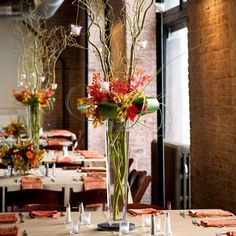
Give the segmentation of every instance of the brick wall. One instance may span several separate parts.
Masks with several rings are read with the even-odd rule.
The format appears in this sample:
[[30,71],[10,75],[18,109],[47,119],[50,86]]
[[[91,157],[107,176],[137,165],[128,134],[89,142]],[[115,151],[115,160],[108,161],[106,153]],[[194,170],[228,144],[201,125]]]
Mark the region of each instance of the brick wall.
[[236,139],[236,124],[235,120],[236,114],[236,40],[236,5],[234,1],[226,0],[189,0],[189,49],[197,48],[189,52],[190,104],[191,128],[191,147],[192,169],[192,208],[222,208],[231,210],[236,212],[236,177],[235,173],[236,161],[236,151],[235,147]]

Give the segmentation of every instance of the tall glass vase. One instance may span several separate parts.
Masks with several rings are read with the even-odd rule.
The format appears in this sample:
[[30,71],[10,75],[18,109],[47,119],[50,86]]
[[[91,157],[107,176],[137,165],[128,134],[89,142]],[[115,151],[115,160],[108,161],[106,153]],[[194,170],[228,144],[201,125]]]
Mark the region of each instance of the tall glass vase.
[[33,104],[29,106],[29,123],[30,139],[34,142],[36,151],[39,150],[39,142],[40,134],[39,136],[40,128],[40,105],[38,104]]
[[106,145],[107,167],[107,188],[108,218],[108,222],[111,226],[119,224],[120,221],[126,221],[126,215],[128,199],[128,171],[129,133],[127,129],[127,121],[123,122],[119,122],[111,119],[107,121],[106,130]]

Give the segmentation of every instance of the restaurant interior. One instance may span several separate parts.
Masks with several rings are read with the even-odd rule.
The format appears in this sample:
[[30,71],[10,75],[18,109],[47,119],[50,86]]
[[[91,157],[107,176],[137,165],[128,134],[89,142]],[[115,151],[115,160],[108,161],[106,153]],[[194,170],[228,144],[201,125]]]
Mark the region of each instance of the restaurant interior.
[[0,5],[0,174],[0,235],[10,236],[65,235],[73,234],[90,235],[159,235],[192,236],[199,235],[232,236],[236,235],[236,179],[235,173],[236,111],[236,44],[236,2],[229,0],[41,0],[1,0]]

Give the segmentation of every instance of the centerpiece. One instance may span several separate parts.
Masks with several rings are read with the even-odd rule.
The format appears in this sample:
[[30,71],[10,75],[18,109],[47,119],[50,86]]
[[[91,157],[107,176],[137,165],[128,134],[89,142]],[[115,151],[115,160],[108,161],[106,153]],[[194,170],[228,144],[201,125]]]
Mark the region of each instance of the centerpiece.
[[16,31],[22,42],[22,46],[20,52],[20,56],[18,72],[17,86],[21,88],[19,92],[14,90],[13,94],[17,101],[21,102],[24,105],[28,105],[29,117],[30,140],[34,140],[36,149],[39,149],[40,114],[42,110],[51,109],[55,100],[54,96],[57,85],[55,75],[55,68],[57,60],[62,52],[73,39],[74,35],[70,33],[70,31],[61,26],[56,26],[50,29],[46,29],[46,20],[39,19],[35,19],[34,20],[30,13],[21,20],[17,21],[16,27]]
[[[120,221],[126,221],[126,215],[128,195],[128,167],[129,145],[129,131],[139,120],[142,115],[158,111],[159,105],[157,98],[145,95],[145,88],[151,80],[150,76],[136,66],[135,50],[138,39],[144,27],[144,24],[148,11],[155,2],[152,0],[144,0],[140,1],[136,0],[129,4],[125,1],[121,1],[121,12],[117,19],[110,1],[92,0],[88,1],[84,0],[79,0],[77,6],[86,10],[89,18],[88,33],[88,41],[98,57],[102,69],[101,73],[94,73],[92,79],[91,85],[87,86],[88,97],[80,98],[76,101],[78,110],[85,114],[87,118],[92,118],[94,128],[105,123],[106,123],[106,145],[105,143],[107,162],[107,192],[108,214],[108,224],[99,224],[103,229],[118,230]],[[114,36],[119,34],[113,30],[118,28],[119,33],[123,32],[126,24],[131,37],[131,45],[122,51],[122,46],[119,47],[118,53],[115,53],[114,46],[117,40]],[[92,41],[91,34],[92,29],[99,33],[99,43]],[[129,53],[128,59],[125,57]],[[120,67],[116,64],[121,63]],[[122,52],[124,56],[121,59]],[[123,71],[118,70],[122,68]]]
[[34,143],[29,140],[20,140],[19,142],[11,144],[11,145],[7,143],[3,143],[0,147],[0,158],[2,159],[2,163],[6,165],[10,165],[14,169],[16,174],[26,174],[29,169],[33,168],[38,167],[39,163],[43,158],[44,154],[44,150],[36,150],[35,145]]

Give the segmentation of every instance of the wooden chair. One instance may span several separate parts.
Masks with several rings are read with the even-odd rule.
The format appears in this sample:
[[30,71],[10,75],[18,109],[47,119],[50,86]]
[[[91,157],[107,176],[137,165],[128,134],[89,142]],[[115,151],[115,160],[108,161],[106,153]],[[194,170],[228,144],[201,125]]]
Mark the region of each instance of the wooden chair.
[[128,162],[129,166],[129,170],[134,161],[134,158],[129,158],[129,164]]
[[128,181],[130,189],[133,184],[136,177],[138,173],[136,169],[135,169],[131,170],[131,171],[128,176]]
[[74,210],[78,210],[78,207],[80,204],[82,202],[84,206],[89,205],[98,204],[102,204],[103,207],[103,209],[107,201],[107,193],[106,189],[96,189],[86,190],[78,192],[74,192],[72,188],[70,190],[70,201],[71,209]]
[[8,191],[6,187],[5,190],[5,211],[9,210],[9,208],[13,211],[24,211],[28,212],[34,210],[54,210],[63,211],[65,210],[64,203],[64,188],[60,191],[49,190],[45,189],[29,189],[14,191]]
[[144,194],[148,187],[152,179],[152,177],[151,176],[147,175],[146,171],[138,171],[135,179],[131,187],[130,186],[131,194],[133,199],[133,203],[140,203]]

